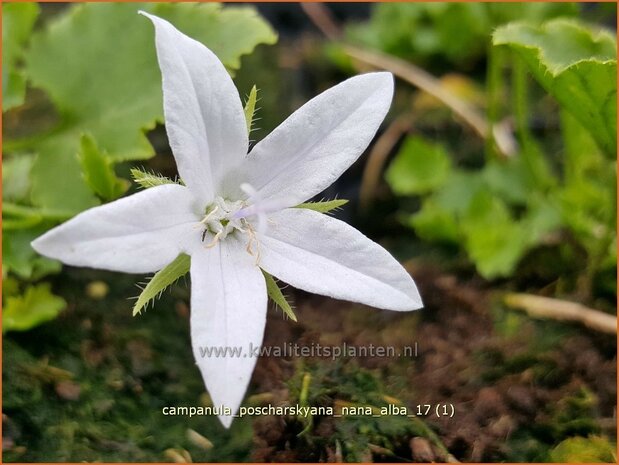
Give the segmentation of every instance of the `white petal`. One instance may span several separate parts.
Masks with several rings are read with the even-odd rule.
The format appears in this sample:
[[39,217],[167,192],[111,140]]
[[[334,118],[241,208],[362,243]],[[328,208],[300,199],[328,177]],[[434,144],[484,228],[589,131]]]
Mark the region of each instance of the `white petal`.
[[310,292],[361,303],[384,309],[402,311],[414,310],[422,307],[421,299],[412,278],[398,262],[383,248],[349,225],[324,214],[301,208],[292,208],[271,215],[267,232],[260,237],[260,268],[293,286]]
[[250,153],[245,168],[245,180],[256,189],[262,199],[281,198],[288,202],[287,206],[294,206],[321,192],[336,180],[363,152],[371,141],[388,111],[393,96],[393,78],[390,73],[379,72],[360,75],[347,80],[315,97],[294,113],[268,136],[256,145]]
[[[229,236],[215,247],[192,254],[191,262],[191,331],[194,356],[215,407],[223,406],[228,407],[236,414],[248,386],[257,358],[250,353],[250,346],[261,347],[266,320],[267,300],[265,280],[253,257],[245,249],[245,244],[234,237]],[[230,427],[232,416],[219,416],[224,427]],[[228,352],[211,352],[208,357],[208,348],[215,350],[228,348]],[[236,348],[243,351],[242,355],[234,356],[232,351]]]
[[201,233],[194,228],[199,220],[198,207],[194,197],[186,187],[170,184],[150,188],[143,191],[107,204],[84,211],[68,221],[46,233],[32,242],[32,247],[41,254],[61,261],[68,265],[97,268],[132,273],[143,273],[157,271],[173,260],[182,252],[186,252],[194,236],[199,237]]
[[248,137],[243,108],[239,94],[224,66],[214,54],[201,43],[186,36],[164,19],[141,12],[152,20],[156,29],[156,48],[163,81],[165,124],[170,144],[175,157],[181,178],[201,201],[210,202],[216,193],[222,193],[222,181],[225,175],[243,161],[248,149]]

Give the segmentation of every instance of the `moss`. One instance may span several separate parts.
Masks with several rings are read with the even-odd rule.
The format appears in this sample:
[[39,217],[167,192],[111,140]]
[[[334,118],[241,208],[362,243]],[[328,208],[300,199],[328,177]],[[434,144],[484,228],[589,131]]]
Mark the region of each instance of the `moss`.
[[[71,309],[54,321],[27,333],[6,334],[3,344],[4,361],[3,382],[4,411],[13,427],[8,431],[15,446],[4,453],[4,461],[72,461],[166,461],[165,449],[174,448],[187,450],[194,461],[242,461],[248,459],[252,434],[250,420],[237,419],[227,432],[214,417],[175,417],[162,415],[162,408],[167,405],[201,405],[200,397],[204,392],[201,376],[195,366],[189,340],[187,319],[174,310],[178,301],[171,295],[164,296],[153,309],[136,318],[131,317],[131,306],[126,297],[136,293],[132,278],[106,274],[112,293],[104,302],[85,299],[82,292],[94,273],[81,270],[61,276],[58,281]],[[188,427],[211,439],[215,446],[211,451],[201,449],[186,439]],[[57,384],[66,379],[78,386],[80,398],[73,400],[62,397]]]
[[[308,443],[333,450],[341,448],[343,459],[348,462],[368,461],[373,451],[391,460],[397,460],[410,455],[409,439],[418,436],[428,438],[437,448],[447,454],[446,450],[436,434],[422,419],[409,417],[405,415],[392,414],[379,416],[365,415],[344,415],[335,419],[333,434],[325,436],[318,433],[322,419],[314,418],[302,437]],[[323,364],[300,363],[295,376],[289,383],[291,402],[305,403],[314,406],[333,406],[335,413],[343,406],[354,407],[369,407],[376,414],[389,405],[405,405],[400,400],[390,395],[386,390],[379,372],[362,368],[354,361],[322,363]],[[307,384],[308,376],[311,381]],[[329,421],[334,419],[323,419]]]

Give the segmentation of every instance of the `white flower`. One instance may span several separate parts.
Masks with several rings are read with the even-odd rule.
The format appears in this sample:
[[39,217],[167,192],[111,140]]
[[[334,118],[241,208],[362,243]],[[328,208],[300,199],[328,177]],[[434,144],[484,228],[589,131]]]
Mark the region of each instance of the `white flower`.
[[[166,128],[180,175],[185,185],[171,184],[154,187],[82,213],[36,239],[31,245],[40,253],[71,265],[134,273],[147,273],[160,270],[182,253],[191,255],[191,334],[194,355],[215,406],[227,406],[235,415],[246,391],[256,360],[255,356],[202,357],[200,347],[260,347],[263,338],[267,307],[267,290],[261,269],[299,289],[391,310],[406,311],[420,308],[422,304],[415,284],[403,267],[384,249],[347,224],[309,209],[291,208],[315,196],[336,180],[365,150],[388,111],[393,93],[393,75],[383,72],[358,75],[330,89],[305,104],[249,152],[246,122],[239,94],[221,62],[205,46],[181,33],[165,20],[146,14],[155,25],[157,54],[162,73]],[[219,420],[228,428],[233,417],[222,415]]]

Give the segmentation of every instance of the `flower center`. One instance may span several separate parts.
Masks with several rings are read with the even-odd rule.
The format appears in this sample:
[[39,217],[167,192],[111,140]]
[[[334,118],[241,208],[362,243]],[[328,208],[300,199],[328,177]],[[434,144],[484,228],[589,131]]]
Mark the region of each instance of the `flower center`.
[[244,201],[232,201],[217,197],[214,202],[206,207],[204,217],[200,222],[204,227],[202,234],[202,242],[205,242],[206,237],[209,233],[215,236],[212,239],[205,247],[212,247],[220,240],[225,239],[228,235],[233,233],[237,230],[242,232],[246,232],[249,226],[245,218],[234,218],[235,213],[242,209],[244,205]]
[[256,233],[264,233],[268,224],[267,214],[280,210],[288,205],[287,199],[271,200],[263,200],[257,191],[251,185],[244,183],[239,187],[247,196],[246,200],[231,201],[219,196],[209,205],[205,209],[205,217],[199,222],[204,227],[201,238],[204,243],[209,233],[212,237],[205,247],[210,248],[216,245],[218,241],[225,239],[228,235],[239,231],[248,235],[247,252],[255,256],[257,265],[260,259],[260,246]]

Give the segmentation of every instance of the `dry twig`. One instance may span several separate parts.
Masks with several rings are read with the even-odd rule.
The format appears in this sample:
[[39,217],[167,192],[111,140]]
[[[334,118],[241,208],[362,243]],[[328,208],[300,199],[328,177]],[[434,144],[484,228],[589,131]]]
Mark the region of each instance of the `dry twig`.
[[436,77],[411,63],[390,55],[345,44],[343,48],[346,53],[355,59],[371,66],[389,71],[400,78],[433,96],[447,106],[484,139],[493,138],[500,152],[506,156],[512,156],[516,146],[513,136],[507,129],[506,125],[496,125],[491,128],[485,117],[474,108],[444,88]]
[[382,172],[389,155],[401,136],[410,130],[412,125],[412,119],[409,115],[405,114],[398,117],[377,140],[370,152],[363,173],[360,191],[360,206],[362,210],[367,208],[371,204],[380,181]]
[[306,3],[304,2],[299,4],[303,10],[313,23],[325,36],[331,40],[336,40],[340,38],[341,34],[341,30],[338,24],[337,24],[330,11],[324,4],[310,2]]
[[518,293],[510,293],[504,296],[504,301],[507,306],[514,308],[518,308],[526,311],[528,315],[535,318],[577,322],[582,324],[592,329],[609,334],[617,334],[617,319],[615,316],[590,308],[578,303],[528,294]]

